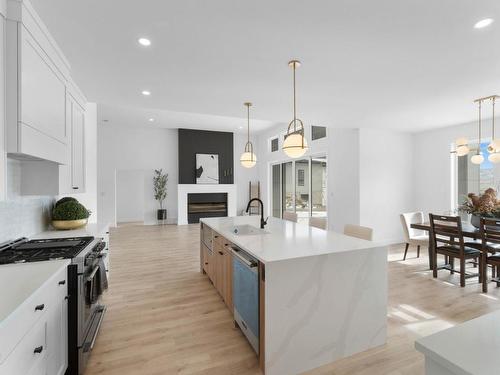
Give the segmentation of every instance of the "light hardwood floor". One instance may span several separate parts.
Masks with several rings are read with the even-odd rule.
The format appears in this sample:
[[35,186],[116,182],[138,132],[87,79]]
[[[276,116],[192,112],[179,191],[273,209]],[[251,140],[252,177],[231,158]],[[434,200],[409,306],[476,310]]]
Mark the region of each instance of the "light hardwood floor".
[[[259,374],[257,358],[241,333],[234,327],[230,313],[207,278],[199,273],[199,225],[170,226],[125,226],[111,230],[111,272],[110,287],[104,299],[108,309],[85,375],[236,374]],[[458,277],[441,270],[438,279],[433,279],[431,273],[425,270],[427,255],[424,251],[420,259],[415,259],[415,251],[409,250],[407,261],[402,262],[403,246],[396,246],[390,249],[389,260],[388,340],[386,345],[364,352],[312,371],[308,374],[369,375],[423,374],[423,356],[414,349],[415,339],[500,308],[500,288],[491,287],[488,295],[480,294],[480,286],[470,279],[465,289],[458,286]]]

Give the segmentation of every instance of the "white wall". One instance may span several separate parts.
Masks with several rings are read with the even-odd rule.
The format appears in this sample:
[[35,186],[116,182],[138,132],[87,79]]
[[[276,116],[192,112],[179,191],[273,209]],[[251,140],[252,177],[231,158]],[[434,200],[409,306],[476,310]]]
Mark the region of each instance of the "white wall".
[[143,171],[145,180],[144,219],[145,224],[156,224],[156,210],[158,205],[153,196],[152,180],[155,169],[161,168],[169,175],[167,184],[168,194],[165,204],[169,220],[175,221],[177,214],[178,153],[178,133],[176,129],[170,129],[138,127],[121,127],[120,124],[104,123],[98,126],[98,209],[100,213],[100,220],[116,225],[116,171],[139,170]]
[[144,222],[145,202],[145,175],[144,170],[118,170],[116,173],[116,200],[117,204],[116,208],[117,222]]
[[[453,142],[458,138],[463,136],[467,137],[470,141],[477,140],[477,124],[473,123],[469,123],[418,133],[414,135],[414,147],[413,151],[415,156],[414,162],[415,180],[415,205],[417,209],[429,213],[449,213],[452,208],[452,177],[451,158],[455,156],[450,154]],[[485,121],[483,128],[483,142],[491,138],[491,121]]]
[[399,215],[404,212],[410,212],[414,210],[415,198],[414,190],[413,153],[413,135],[408,133],[401,133],[393,131],[369,129],[360,129],[360,144],[359,148],[360,156],[360,224],[374,229],[374,240],[382,240],[392,242],[402,241],[402,232]]

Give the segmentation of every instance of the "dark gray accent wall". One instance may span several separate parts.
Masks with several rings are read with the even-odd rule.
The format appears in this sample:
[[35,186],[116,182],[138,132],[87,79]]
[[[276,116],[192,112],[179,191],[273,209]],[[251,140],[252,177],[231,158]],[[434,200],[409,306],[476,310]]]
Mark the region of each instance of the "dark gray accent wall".
[[219,184],[234,184],[234,146],[233,133],[229,132],[222,132],[198,130],[186,129],[179,129],[178,134],[179,170],[179,184],[196,184],[196,153],[215,154],[219,154]]

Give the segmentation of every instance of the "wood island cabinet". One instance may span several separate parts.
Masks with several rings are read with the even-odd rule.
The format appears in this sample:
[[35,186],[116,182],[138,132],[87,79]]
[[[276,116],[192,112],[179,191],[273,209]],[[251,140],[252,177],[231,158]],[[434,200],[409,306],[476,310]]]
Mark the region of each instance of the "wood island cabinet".
[[232,282],[232,256],[231,243],[225,238],[217,233],[202,227],[200,246],[200,270],[207,275],[225,303],[229,310],[233,313]]

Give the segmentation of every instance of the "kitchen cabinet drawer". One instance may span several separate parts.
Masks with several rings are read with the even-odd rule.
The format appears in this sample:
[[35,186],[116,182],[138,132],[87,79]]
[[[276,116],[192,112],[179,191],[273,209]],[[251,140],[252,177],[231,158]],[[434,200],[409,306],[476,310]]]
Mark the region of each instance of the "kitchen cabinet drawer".
[[[4,322],[0,328],[0,364],[4,362],[17,345],[31,328],[45,316],[47,311],[67,295],[67,270],[65,266],[43,286],[37,291],[10,317]],[[64,285],[59,285],[59,281],[64,281]]]
[[15,348],[5,362],[0,365],[0,375],[9,375],[35,373],[46,373],[46,327],[46,323],[43,318],[26,336]]

